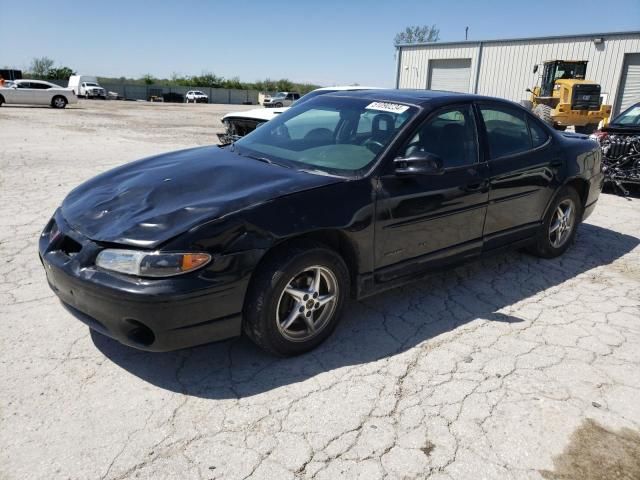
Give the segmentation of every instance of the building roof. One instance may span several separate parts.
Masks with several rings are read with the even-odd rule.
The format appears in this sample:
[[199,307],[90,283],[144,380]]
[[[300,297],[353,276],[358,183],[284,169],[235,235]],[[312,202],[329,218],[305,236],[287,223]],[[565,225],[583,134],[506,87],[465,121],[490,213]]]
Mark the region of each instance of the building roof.
[[640,31],[620,31],[622,32],[592,33],[586,33],[566,35],[557,35],[537,37],[526,37],[516,38],[496,39],[474,40],[467,40],[444,42],[428,42],[404,44],[395,45],[398,50],[405,47],[434,47],[438,48],[456,45],[462,45],[471,46],[488,43],[524,42],[552,40],[559,40],[575,38],[591,38],[635,35],[640,37]]

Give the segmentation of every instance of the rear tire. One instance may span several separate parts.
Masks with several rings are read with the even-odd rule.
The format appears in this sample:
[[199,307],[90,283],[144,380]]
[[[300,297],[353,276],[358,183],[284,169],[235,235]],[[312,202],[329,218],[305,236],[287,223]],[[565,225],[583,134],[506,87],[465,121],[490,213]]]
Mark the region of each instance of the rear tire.
[[279,108],[283,107],[283,104],[279,102],[275,104],[275,108]]
[[334,330],[340,318],[350,287],[349,273],[344,261],[339,255],[322,244],[314,242],[298,242],[286,246],[272,253],[255,272],[247,293],[243,315],[243,329],[252,341],[265,350],[278,356],[293,356],[308,352],[324,341]]
[[529,252],[537,256],[544,258],[554,258],[564,253],[569,247],[575,238],[577,227],[582,218],[582,211],[583,209],[581,200],[575,189],[569,186],[565,186],[560,191],[554,200],[544,219],[542,227],[536,239],[535,244],[528,248]]
[[578,133],[589,135],[595,132],[598,128],[598,124],[588,124],[584,126],[575,126],[575,132]]
[[1,94],[0,96],[0,108],[3,104],[4,102],[4,98]]
[[64,109],[67,105],[67,101],[65,97],[61,96],[56,96],[52,98],[51,106],[54,108],[60,109]]
[[552,116],[552,110],[553,110],[550,106],[542,104],[537,104],[533,109],[533,113],[537,116],[544,122],[549,125],[553,127],[554,123]]

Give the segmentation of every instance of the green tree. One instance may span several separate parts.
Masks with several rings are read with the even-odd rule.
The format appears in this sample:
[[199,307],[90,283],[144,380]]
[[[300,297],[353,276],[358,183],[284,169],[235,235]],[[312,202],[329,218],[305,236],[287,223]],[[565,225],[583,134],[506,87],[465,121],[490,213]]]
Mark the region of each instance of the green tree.
[[430,26],[426,25],[420,26],[408,26],[404,31],[397,34],[394,39],[394,45],[420,43],[437,42],[439,39],[439,30],[435,24]]
[[30,71],[33,77],[42,79],[47,78],[48,72],[52,68],[54,64],[54,60],[47,57],[38,57],[33,59],[31,64]]
[[63,67],[50,68],[47,73],[46,78],[50,80],[67,79],[71,76],[77,73],[70,68],[65,66]]
[[143,75],[142,79],[145,85],[153,85],[155,82],[155,78],[150,74],[147,74]]

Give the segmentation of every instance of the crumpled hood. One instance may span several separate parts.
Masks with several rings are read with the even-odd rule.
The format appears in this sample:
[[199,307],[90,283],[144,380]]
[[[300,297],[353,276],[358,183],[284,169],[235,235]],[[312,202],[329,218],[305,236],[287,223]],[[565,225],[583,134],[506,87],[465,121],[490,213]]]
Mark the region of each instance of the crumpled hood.
[[102,174],[80,185],[67,196],[61,206],[62,215],[72,228],[95,241],[110,242],[149,248],[153,248],[195,226],[250,206],[292,193],[341,181],[339,178],[316,175],[258,161],[216,146],[210,146],[174,152],[133,162]]

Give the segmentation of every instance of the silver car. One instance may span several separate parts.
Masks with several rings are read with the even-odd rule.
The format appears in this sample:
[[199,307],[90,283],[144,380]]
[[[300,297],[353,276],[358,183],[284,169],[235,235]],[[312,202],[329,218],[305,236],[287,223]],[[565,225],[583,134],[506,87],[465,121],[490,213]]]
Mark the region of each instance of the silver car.
[[25,79],[16,80],[10,85],[0,89],[0,107],[3,103],[10,104],[41,105],[48,105],[54,108],[64,109],[67,104],[74,104],[78,102],[75,92],[69,88],[64,88],[46,81]]
[[270,108],[270,107],[277,108],[289,106],[294,102],[300,98],[300,94],[296,92],[279,92],[272,97],[266,97],[263,103],[263,106]]

